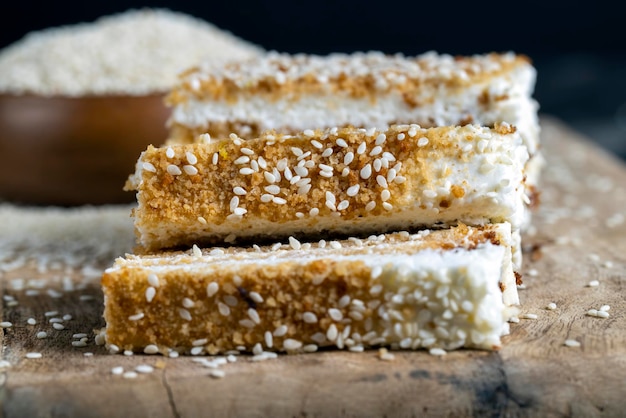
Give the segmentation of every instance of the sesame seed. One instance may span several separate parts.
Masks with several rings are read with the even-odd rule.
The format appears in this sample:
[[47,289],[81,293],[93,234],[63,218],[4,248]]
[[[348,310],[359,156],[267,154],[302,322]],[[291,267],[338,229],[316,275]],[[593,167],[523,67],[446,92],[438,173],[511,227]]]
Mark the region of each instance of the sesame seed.
[[382,160],[378,158],[374,160],[373,164],[373,168],[375,172],[379,172],[381,169],[383,165]]
[[333,167],[325,164],[320,163],[318,166],[322,171],[333,171]]
[[182,174],[182,172],[178,166],[170,164],[170,165],[167,166],[167,171],[170,175],[174,176]]
[[382,292],[383,286],[379,284],[378,284],[371,287],[369,293],[373,296],[379,295]]
[[520,318],[525,319],[533,319],[533,320],[538,318],[538,315],[530,313],[528,313],[520,315]]
[[274,330],[273,335],[275,337],[281,337],[287,334],[288,328],[286,325],[280,325]]
[[272,194],[262,194],[260,198],[261,202],[266,203],[268,203],[272,201],[274,197]]
[[198,173],[198,169],[195,167],[191,165],[184,165],[183,168],[184,172],[188,175],[197,175]]
[[27,322],[28,325],[36,325],[37,323],[37,321],[33,318],[28,318],[26,322]]
[[156,169],[152,163],[148,162],[144,162],[143,164],[142,162],[142,167],[145,171],[152,172],[156,172]]
[[375,145],[382,145],[386,140],[386,135],[383,133],[382,133],[378,135],[375,141]]
[[600,318],[608,318],[610,315],[608,311],[604,311],[601,310],[597,311],[596,316]]
[[272,203],[283,205],[281,204],[285,204],[288,202],[284,199],[279,197],[273,197],[272,201],[274,202]]
[[212,157],[212,163],[213,165],[217,165],[219,156],[219,153],[217,152],[215,152]]
[[135,371],[139,373],[148,374],[153,372],[154,370],[153,366],[142,364],[135,366]]
[[313,208],[309,211],[309,215],[313,217],[317,216],[319,213],[319,209],[317,208]]
[[608,312],[610,310],[610,306],[608,305],[602,305],[599,309],[599,311],[604,311]]
[[111,373],[114,375],[122,375],[124,371],[123,367],[121,366],[116,366],[111,369]]
[[223,316],[229,316],[230,314],[230,307],[225,304],[221,302],[218,302],[218,309],[219,313]]
[[429,354],[435,356],[442,356],[447,354],[447,353],[444,349],[438,348],[432,348],[430,349],[429,350]]
[[349,206],[349,202],[346,200],[342,200],[337,206],[337,210],[341,211],[347,209]]
[[158,353],[159,350],[157,345],[151,344],[145,347],[143,351],[146,354],[154,354]]
[[338,138],[336,141],[336,144],[341,147],[344,148],[348,147],[348,145],[346,141],[342,138]]
[[254,291],[253,291],[249,293],[250,300],[251,299],[257,303],[262,303],[264,300],[262,296],[258,293]]
[[394,155],[391,153],[386,151],[384,152],[383,153],[383,158],[388,161],[386,162],[391,162],[396,161],[396,159]]
[[371,150],[369,154],[370,156],[374,156],[378,155],[382,153],[382,147],[378,145]]
[[64,330],[65,328],[65,326],[63,324],[59,323],[53,323],[52,326],[57,330]]
[[352,152],[348,152],[344,155],[344,159],[343,161],[345,165],[348,165],[353,161],[354,157],[354,153]]
[[229,204],[231,213],[234,209],[238,207],[239,203],[239,197],[237,196],[233,196],[231,199]]
[[143,319],[144,315],[145,314],[141,312],[134,315],[129,316],[128,319],[131,321],[137,321],[141,319]]
[[286,350],[296,350],[302,347],[303,343],[299,341],[294,339],[287,339],[283,341],[283,348]]
[[372,173],[372,169],[371,164],[367,164],[367,165],[363,167],[360,171],[360,177],[365,180],[369,179]]
[[180,317],[185,320],[190,321],[192,320],[192,317],[189,311],[188,310],[183,308],[179,308],[178,311]]
[[600,284],[598,280],[594,280],[590,281],[587,285],[587,287],[596,287],[600,285],[598,284]]
[[309,173],[307,168],[304,166],[298,166],[294,167],[294,170],[297,175],[301,177],[306,177],[308,174]]
[[573,339],[568,339],[564,341],[564,345],[568,347],[580,347],[581,345],[582,344],[578,341]]
[[323,148],[323,144],[316,140],[311,140],[311,144],[316,148],[318,149],[322,149]]
[[217,282],[212,282],[208,284],[206,290],[208,298],[213,296],[218,292],[219,288],[219,286]]
[[254,170],[250,168],[246,167],[244,167],[239,170],[239,172],[240,174],[245,175],[249,175],[254,173]]
[[375,201],[371,201],[366,204],[365,209],[367,211],[371,211],[376,207],[376,203]]
[[338,322],[342,320],[343,318],[343,314],[341,310],[335,308],[332,308],[328,309],[328,314],[333,320]]
[[303,347],[303,351],[308,353],[312,353],[317,351],[318,349],[318,345],[314,344],[308,344]]
[[302,317],[305,323],[310,323],[308,324],[317,323],[318,319],[317,317],[314,313],[310,312],[305,312]]
[[326,338],[330,341],[334,341],[336,340],[338,336],[338,332],[337,328],[334,323],[332,324],[331,324],[327,330],[326,334]]
[[175,155],[175,151],[170,147],[169,146],[166,150],[166,154],[167,158],[173,158]]
[[[419,147],[423,147],[429,144],[429,139],[425,137],[423,137],[418,140],[417,144]],[[410,133],[409,135],[411,136]],[[413,134],[412,136],[414,136]]]
[[233,188],[233,191],[235,195],[246,195],[246,193],[247,193],[245,189],[239,186],[237,186]]
[[297,239],[292,236],[290,236],[289,239],[289,243],[292,249],[293,248],[295,250],[300,250],[301,248],[301,244]]
[[254,320],[254,323],[258,324],[262,321],[261,320],[257,311],[253,308],[249,308],[247,312],[248,315],[253,322]]
[[343,247],[339,241],[331,241],[329,244],[332,249],[339,249]]
[[306,136],[310,137],[315,136],[315,132],[314,131],[310,129],[307,129],[303,131],[303,134]]
[[192,152],[188,151],[186,151],[185,155],[188,163],[194,165],[192,164],[196,164],[198,162],[197,158]]
[[387,202],[383,202],[382,206],[383,206],[384,209],[389,211],[393,209],[393,206],[391,204]]
[[326,158],[331,156],[333,153],[333,149],[331,148],[326,148],[321,155],[321,156]]
[[300,195],[305,195],[310,191],[312,187],[311,184],[304,184],[298,188],[297,193]]
[[44,339],[47,338],[47,333],[45,331],[41,331],[36,334],[36,338],[40,339]]
[[0,322],[0,328],[4,329],[12,327],[13,325],[12,323],[7,321],[2,321],[4,322]]
[[405,139],[405,135],[404,133],[400,133],[397,135],[397,139],[401,141]]
[[357,154],[361,155],[361,154],[365,153],[367,145],[365,142],[362,142],[357,149]]
[[264,190],[270,194],[275,195],[281,192],[280,186],[276,185],[272,184],[274,185],[265,186],[264,189]]
[[346,294],[339,299],[338,303],[338,307],[340,308],[344,308],[350,304],[351,300],[351,296]]
[[342,175],[344,177],[348,176],[350,173],[350,169],[348,167],[344,167],[342,170],[341,176]]
[[287,168],[288,162],[289,161],[285,158],[283,158],[276,163],[276,169],[279,171],[283,171]]
[[403,176],[398,176],[394,178],[394,183],[399,184],[401,184],[405,182],[406,180],[407,179]]
[[549,303],[546,307],[546,309],[551,310],[555,310],[557,307],[556,303],[550,302],[552,303]]
[[297,157],[301,156],[303,153],[302,149],[301,149],[297,147],[291,147],[291,150],[293,154]]
[[225,377],[225,371],[220,369],[212,369],[209,373],[210,377],[218,379]]
[[351,197],[355,196],[358,192],[360,188],[360,185],[358,184],[354,184],[356,185],[351,186],[347,189],[346,194]]
[[267,182],[272,184],[276,182],[276,177],[271,173],[267,171],[264,172],[264,177]]
[[381,175],[376,176],[376,180],[380,187],[386,188],[389,186],[385,177]]

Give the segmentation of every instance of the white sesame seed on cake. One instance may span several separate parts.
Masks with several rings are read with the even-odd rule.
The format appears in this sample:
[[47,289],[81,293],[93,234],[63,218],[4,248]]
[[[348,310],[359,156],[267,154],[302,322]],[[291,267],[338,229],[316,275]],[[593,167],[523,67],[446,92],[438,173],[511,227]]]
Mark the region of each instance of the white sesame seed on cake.
[[[112,352],[130,351],[166,355],[172,351],[182,354],[206,353],[225,354],[234,350],[261,355],[267,352],[313,352],[325,347],[359,351],[372,347],[450,350],[467,347],[491,350],[501,347],[500,337],[508,332],[508,319],[517,314],[519,301],[511,259],[512,239],[508,222],[477,227],[463,225],[443,230],[425,230],[416,234],[393,233],[362,240],[343,240],[338,250],[311,241],[309,249],[294,249],[287,239],[278,247],[224,247],[220,256],[206,248],[200,257],[191,250],[160,253],[156,255],[126,255],[104,272],[102,283],[105,298],[106,344]],[[152,301],[147,302],[144,295],[155,275],[160,284]],[[178,314],[186,298],[194,301],[185,318]],[[141,311],[144,316],[130,318]]]

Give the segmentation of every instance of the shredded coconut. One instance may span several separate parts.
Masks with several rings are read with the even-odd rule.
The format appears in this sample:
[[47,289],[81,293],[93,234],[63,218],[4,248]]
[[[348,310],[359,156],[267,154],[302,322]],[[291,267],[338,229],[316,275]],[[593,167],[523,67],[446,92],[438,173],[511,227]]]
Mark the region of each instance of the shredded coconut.
[[262,52],[261,48],[198,18],[165,9],[153,9],[145,8],[102,17],[94,21],[51,28],[29,33],[20,40],[0,51],[0,92],[76,96],[88,94],[128,94],[137,95],[166,91],[175,83],[180,72],[203,62],[217,62],[250,57]]

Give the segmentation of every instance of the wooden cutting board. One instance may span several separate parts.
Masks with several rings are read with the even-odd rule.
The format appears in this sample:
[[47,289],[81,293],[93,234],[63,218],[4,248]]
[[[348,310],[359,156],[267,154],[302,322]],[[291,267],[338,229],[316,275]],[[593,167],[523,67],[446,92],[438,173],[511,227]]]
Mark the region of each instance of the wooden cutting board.
[[[544,115],[541,120],[547,166],[543,173],[541,207],[535,215],[533,231],[525,236],[524,289],[519,289],[523,313],[537,316],[511,325],[511,334],[504,338],[504,347],[498,352],[459,350],[438,358],[423,351],[395,353],[394,361],[380,361],[375,350],[358,353],[330,351],[299,355],[281,355],[276,359],[253,363],[246,355],[218,368],[226,374],[220,378],[210,376],[213,371],[190,357],[171,359],[156,355],[113,355],[94,343],[93,330],[103,327],[102,313],[103,303],[98,276],[76,266],[55,265],[51,270],[32,263],[22,266],[0,265],[2,295],[2,320],[13,324],[4,329],[0,391],[3,416],[12,417],[103,417],[232,417],[236,416],[277,417],[542,416],[616,416],[626,415],[626,166],[559,121]],[[128,378],[111,373],[119,365],[130,372],[140,365],[151,365],[155,371]],[[587,311],[609,305],[609,318],[589,316]],[[76,333],[88,333],[86,347],[72,346]],[[63,322],[64,330],[55,330],[48,320],[70,314]],[[565,346],[566,339],[579,341],[580,347]],[[41,353],[42,358],[26,358],[31,351]],[[36,333],[46,330],[48,338],[38,339]],[[104,269],[112,260],[103,259],[98,265]],[[37,325],[27,325],[27,318],[37,319]],[[545,309],[549,303],[556,303],[556,310]],[[16,284],[30,283],[30,290]]]

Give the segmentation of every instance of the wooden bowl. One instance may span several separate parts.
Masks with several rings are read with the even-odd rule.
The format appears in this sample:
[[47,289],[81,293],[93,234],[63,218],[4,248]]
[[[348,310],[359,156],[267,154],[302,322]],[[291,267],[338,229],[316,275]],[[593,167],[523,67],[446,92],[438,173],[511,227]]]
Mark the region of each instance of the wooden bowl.
[[67,206],[129,203],[135,201],[135,193],[123,191],[124,182],[133,171],[139,155],[150,144],[161,145],[167,137],[166,121],[171,111],[163,104],[163,94],[144,96],[68,97],[43,97],[32,95],[0,95],[0,200],[22,204]]

